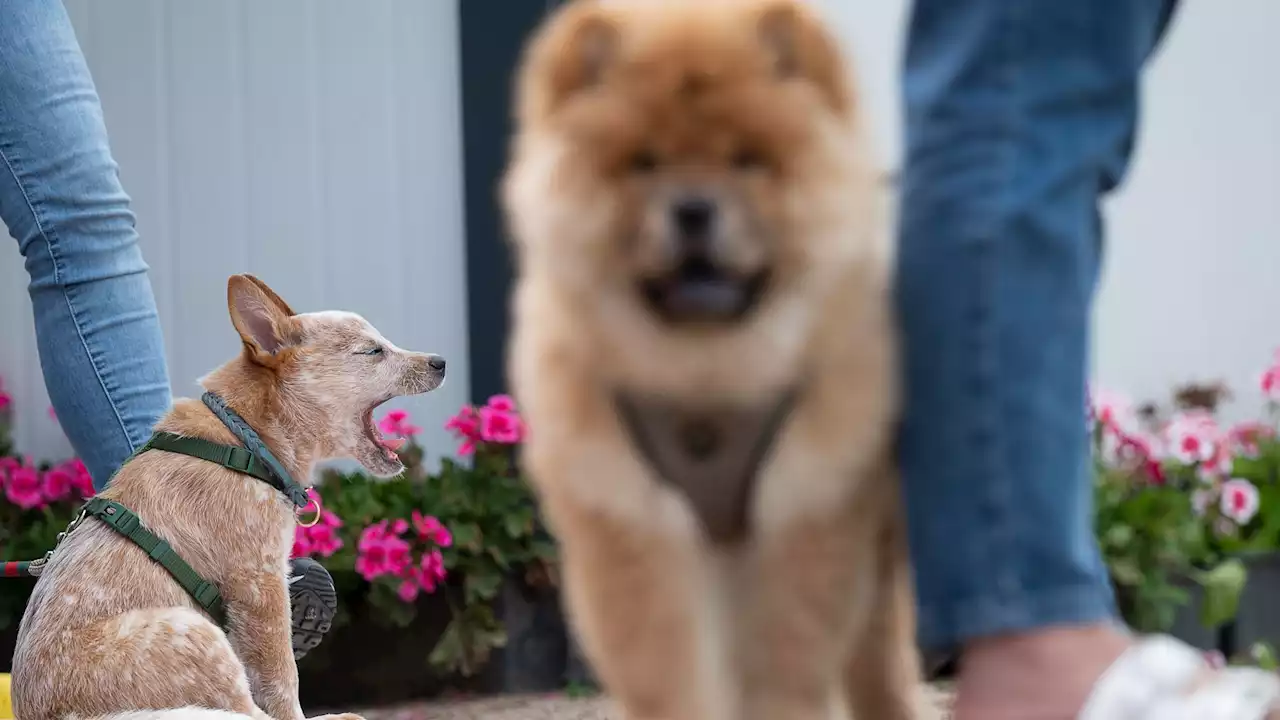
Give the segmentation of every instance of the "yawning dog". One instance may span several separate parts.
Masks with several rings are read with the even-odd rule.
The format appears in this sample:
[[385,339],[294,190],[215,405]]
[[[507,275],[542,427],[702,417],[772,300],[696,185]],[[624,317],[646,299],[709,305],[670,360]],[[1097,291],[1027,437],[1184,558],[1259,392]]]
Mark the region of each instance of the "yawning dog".
[[[13,664],[12,692],[15,715],[26,720],[108,717],[120,718],[302,720],[292,648],[286,570],[293,543],[299,487],[293,499],[266,481],[181,452],[154,449],[140,452],[121,468],[97,500],[114,519],[128,511],[221,594],[223,613],[209,614],[159,561],[170,559],[162,549],[148,553],[118,527],[88,516],[61,542],[41,574],[21,624]],[[328,458],[353,457],[376,476],[391,477],[403,469],[393,447],[382,439],[371,421],[374,408],[391,398],[435,390],[445,378],[443,358],[399,349],[360,316],[344,312],[295,313],[277,294],[251,275],[236,275],[228,281],[230,319],[244,344],[242,354],[200,380],[207,391],[248,424],[288,476],[308,486],[315,463]],[[207,401],[180,399],[155,427],[159,436],[203,439],[205,446],[240,446],[242,442]]]
[[562,549],[564,581],[574,624],[603,683],[634,720],[829,719],[902,720],[922,712],[909,569],[891,444],[897,402],[896,361],[889,293],[891,255],[879,176],[867,147],[863,110],[831,33],[805,4],[788,0],[581,0],[560,7],[526,48],[517,84],[517,126],[502,196],[519,263],[509,373],[530,429],[523,457]]

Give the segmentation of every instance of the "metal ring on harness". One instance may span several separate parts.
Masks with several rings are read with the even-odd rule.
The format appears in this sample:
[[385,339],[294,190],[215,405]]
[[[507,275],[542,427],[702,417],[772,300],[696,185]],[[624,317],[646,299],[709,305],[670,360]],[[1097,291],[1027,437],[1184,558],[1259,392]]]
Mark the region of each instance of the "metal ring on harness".
[[[309,495],[309,500],[307,504],[301,508],[295,511],[299,526],[306,528],[310,528],[318,524],[322,514],[322,508],[318,497],[314,495]],[[308,508],[314,505],[315,509],[315,513],[309,522],[304,522],[301,518]]]

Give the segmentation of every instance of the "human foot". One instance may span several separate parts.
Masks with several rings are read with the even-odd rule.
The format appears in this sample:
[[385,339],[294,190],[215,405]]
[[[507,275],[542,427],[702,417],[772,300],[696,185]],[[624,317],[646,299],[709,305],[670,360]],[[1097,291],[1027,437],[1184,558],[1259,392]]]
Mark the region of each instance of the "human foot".
[[319,644],[331,626],[337,607],[336,590],[329,572],[316,561],[309,558],[298,558],[291,561],[288,581],[291,601],[292,643],[295,660],[299,660],[308,652]]

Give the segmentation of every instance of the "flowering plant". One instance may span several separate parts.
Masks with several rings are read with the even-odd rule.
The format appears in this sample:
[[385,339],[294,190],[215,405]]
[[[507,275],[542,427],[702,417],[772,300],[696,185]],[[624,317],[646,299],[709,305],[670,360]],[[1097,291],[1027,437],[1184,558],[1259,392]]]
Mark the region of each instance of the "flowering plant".
[[[390,622],[406,625],[415,619],[418,597],[443,592],[452,620],[429,655],[433,666],[470,675],[479,670],[492,650],[504,644],[506,637],[492,608],[505,579],[516,573],[543,578],[556,550],[539,526],[533,496],[516,466],[514,452],[524,435],[524,424],[510,396],[497,395],[480,407],[466,405],[445,424],[458,441],[457,455],[466,461],[443,458],[437,473],[428,473],[422,465],[423,451],[416,438],[421,431],[403,411],[393,410],[379,421],[379,429],[386,435],[406,442],[397,450],[407,470],[398,478],[379,482],[362,473],[326,472],[319,487],[325,508],[315,526],[297,529],[294,554],[318,557],[332,571],[349,570],[369,587],[370,600]],[[351,583],[351,578],[335,573],[336,583]]]
[[[13,401],[0,382],[0,561],[37,559],[53,547],[58,533],[65,529],[82,502],[93,494],[92,480],[83,463],[75,458],[57,463],[43,462],[37,463],[14,452],[10,435]],[[29,583],[0,583],[0,630],[11,626],[21,615],[31,588]]]
[[1169,412],[1151,404],[1138,409],[1120,397],[1099,391],[1090,395],[1089,420],[1094,449],[1096,529],[1106,561],[1132,624],[1143,630],[1168,629],[1179,606],[1187,602],[1189,586],[1200,585],[1205,592],[1200,620],[1212,628],[1232,618],[1246,577],[1242,559],[1253,553],[1280,549],[1280,448],[1275,424],[1280,393],[1280,352],[1271,367],[1263,373],[1259,384],[1268,402],[1268,418],[1224,426],[1217,419],[1217,406],[1228,395],[1224,386],[1191,384],[1178,389]]

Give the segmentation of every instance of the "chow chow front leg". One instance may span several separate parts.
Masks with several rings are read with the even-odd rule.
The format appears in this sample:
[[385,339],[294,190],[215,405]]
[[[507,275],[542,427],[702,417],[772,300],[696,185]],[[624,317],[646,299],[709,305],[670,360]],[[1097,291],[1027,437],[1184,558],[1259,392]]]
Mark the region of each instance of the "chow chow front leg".
[[867,625],[857,642],[848,665],[848,689],[855,720],[913,720],[933,717],[934,713],[921,693],[922,677],[921,657],[916,642],[916,604],[906,546],[904,518],[896,516],[888,519],[879,539],[875,561],[878,573],[875,583],[876,599],[872,602]]
[[[573,621],[585,651],[606,689],[620,704],[629,720],[734,720],[734,715],[726,706],[724,659],[714,610],[708,602],[708,561],[690,517],[684,522],[665,522],[662,518],[618,517],[574,501],[551,503],[555,526],[562,543],[563,577]],[[665,505],[668,512],[684,512],[672,498],[652,498],[654,505]]]
[[844,684],[846,662],[869,616],[875,593],[873,556],[866,544],[871,536],[866,529],[869,518],[853,511],[836,509],[810,515],[757,538],[750,576],[758,579],[742,615],[744,716],[753,720],[844,720],[851,716]]

